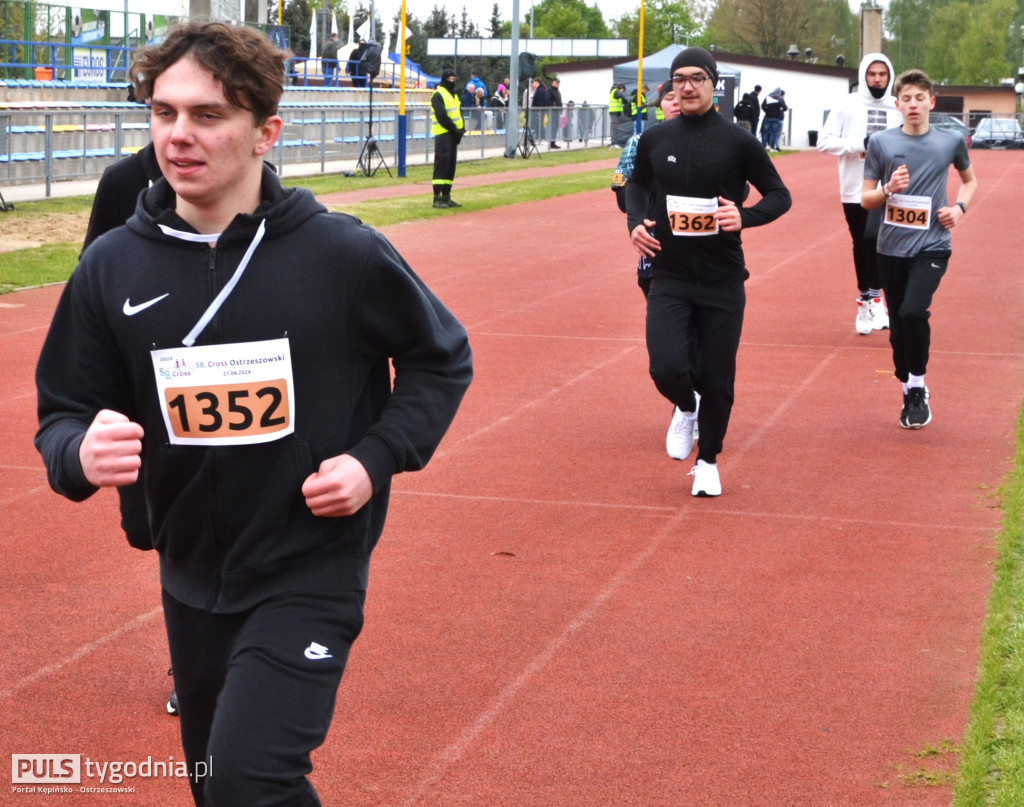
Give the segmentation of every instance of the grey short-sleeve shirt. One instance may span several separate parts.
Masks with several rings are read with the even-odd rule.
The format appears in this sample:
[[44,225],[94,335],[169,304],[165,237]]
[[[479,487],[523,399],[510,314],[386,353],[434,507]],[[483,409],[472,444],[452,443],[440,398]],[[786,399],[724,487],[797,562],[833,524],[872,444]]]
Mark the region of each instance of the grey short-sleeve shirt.
[[[950,165],[961,171],[971,167],[966,142],[960,134],[932,127],[924,135],[907,135],[899,127],[872,135],[868,143],[864,172],[865,180],[886,182],[901,165],[907,165],[911,184],[901,195],[916,198],[916,209],[895,210],[892,198],[887,204],[878,236],[878,253],[897,257],[910,257],[928,251],[949,251],[951,243],[950,232],[939,223],[936,211],[948,205],[947,188]],[[925,199],[930,200],[926,222],[923,208]]]

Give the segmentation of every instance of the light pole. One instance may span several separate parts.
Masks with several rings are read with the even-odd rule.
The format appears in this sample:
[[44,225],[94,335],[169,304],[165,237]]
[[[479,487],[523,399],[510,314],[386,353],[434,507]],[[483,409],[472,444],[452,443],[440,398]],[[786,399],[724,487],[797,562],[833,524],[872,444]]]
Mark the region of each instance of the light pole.
[[1018,81],[1014,88],[1017,100],[1017,115],[1019,120],[1022,115],[1022,96],[1024,96],[1024,24],[1020,24],[1019,31],[1022,50],[1021,66],[1018,69]]

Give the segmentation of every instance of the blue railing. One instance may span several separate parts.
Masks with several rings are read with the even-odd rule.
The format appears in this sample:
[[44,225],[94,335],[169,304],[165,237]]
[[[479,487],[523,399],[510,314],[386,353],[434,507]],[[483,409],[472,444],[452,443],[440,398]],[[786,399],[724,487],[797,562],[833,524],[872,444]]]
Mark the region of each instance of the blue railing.
[[[127,81],[127,65],[132,48],[121,45],[82,45],[24,40],[0,39],[0,71],[8,78],[34,78],[38,80],[58,80],[80,82],[104,82]],[[13,59],[17,48],[24,48],[26,58],[18,60]],[[43,60],[38,59],[41,52],[45,55]],[[10,75],[20,72],[21,76]]]
[[[149,143],[148,110],[142,105],[125,102],[79,102],[72,108],[6,108],[0,102],[0,188],[16,185],[42,184],[48,197],[55,181],[98,177],[108,165]],[[318,103],[282,101],[279,112],[285,125],[272,153],[267,156],[284,175],[286,166],[303,164],[303,174],[328,170],[327,164],[356,162],[371,131],[388,164],[396,167],[399,135],[397,108],[393,102],[375,103],[372,111],[364,102],[335,102],[339,94],[324,92],[332,101]],[[486,109],[480,117],[467,117],[467,135],[459,148],[459,159],[474,159],[505,151],[507,117]],[[537,143],[558,139],[568,145],[604,143],[610,135],[605,107],[570,117],[565,127],[536,135]],[[407,109],[404,139],[409,164],[432,162],[433,142],[429,105],[419,104]]]

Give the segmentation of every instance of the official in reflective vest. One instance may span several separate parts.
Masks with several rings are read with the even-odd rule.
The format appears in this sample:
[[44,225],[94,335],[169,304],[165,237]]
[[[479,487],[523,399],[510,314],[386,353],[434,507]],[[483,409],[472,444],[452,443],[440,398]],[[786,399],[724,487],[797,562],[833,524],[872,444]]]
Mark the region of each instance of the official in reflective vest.
[[609,114],[616,117],[621,116],[624,108],[623,98],[621,91],[625,89],[623,84],[612,86],[610,93],[608,107]]
[[638,111],[642,113],[642,115],[646,120],[646,108],[647,104],[646,93],[649,87],[645,84],[642,88],[636,91],[633,95],[630,102],[630,117],[636,119]]
[[433,196],[433,208],[462,207],[450,197],[457,163],[457,147],[465,133],[459,98],[456,93],[456,75],[454,69],[446,68],[442,73],[442,79],[431,99],[432,119],[432,133],[434,137]]

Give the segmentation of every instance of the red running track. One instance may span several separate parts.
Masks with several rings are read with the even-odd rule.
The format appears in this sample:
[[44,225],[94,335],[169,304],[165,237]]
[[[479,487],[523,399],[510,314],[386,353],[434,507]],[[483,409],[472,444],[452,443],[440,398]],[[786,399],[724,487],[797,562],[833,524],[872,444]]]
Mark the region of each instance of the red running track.
[[[856,336],[853,273],[833,159],[810,152],[777,161],[796,203],[787,217],[745,236],[751,278],[733,421],[720,462],[725,494],[712,500],[689,497],[688,464],[669,461],[662,446],[671,408],[655,393],[646,372],[642,303],[623,219],[608,190],[391,227],[386,234],[468,326],[476,356],[476,380],[452,429],[428,470],[396,479],[393,513],[374,562],[367,621],[342,685],[332,735],[315,757],[314,779],[325,804],[394,807],[792,806],[949,805],[950,787],[913,785],[918,770],[952,769],[953,758],[923,759],[916,752],[962,736],[971,699],[999,519],[998,487],[1011,466],[1015,422],[1024,389],[1022,272],[1010,215],[1024,204],[1020,152],[972,152],[981,189],[954,239],[954,257],[933,306],[932,425],[915,433],[897,426],[901,399],[884,334]],[[60,288],[46,288],[0,297],[2,566],[0,570],[0,748],[8,753],[78,753],[96,763],[180,759],[176,721],[162,712],[169,687],[154,556],[130,550],[117,532],[115,497],[107,491],[78,506],[49,493],[35,450],[33,365]],[[24,795],[3,789],[2,804],[187,805],[187,788],[181,780],[134,778],[130,794]]]

